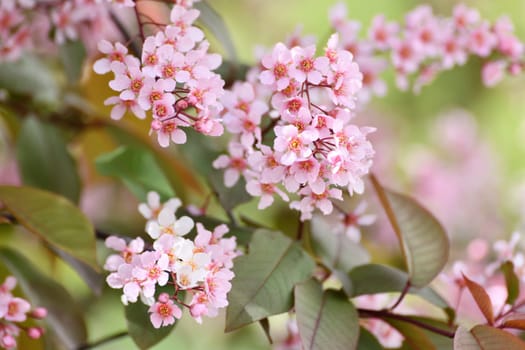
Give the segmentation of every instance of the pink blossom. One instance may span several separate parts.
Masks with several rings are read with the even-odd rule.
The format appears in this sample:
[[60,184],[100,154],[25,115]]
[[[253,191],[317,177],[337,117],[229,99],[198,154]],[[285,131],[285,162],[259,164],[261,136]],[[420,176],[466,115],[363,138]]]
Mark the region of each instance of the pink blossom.
[[78,38],[78,33],[74,25],[74,18],[73,3],[69,2],[64,2],[58,6],[58,9],[54,10],[51,14],[51,18],[54,24],[56,29],[55,34],[55,40],[58,44],[62,44],[68,39],[74,40]]
[[398,24],[393,22],[386,22],[384,15],[376,15],[373,20],[368,34],[369,39],[373,42],[376,48],[380,50],[387,50],[393,42],[399,30]]
[[8,324],[0,326],[0,346],[1,346],[6,349],[12,349],[16,348],[17,344],[15,337],[18,336],[19,332],[19,328],[15,326],[10,324]]
[[[138,102],[141,108],[148,110],[155,104],[159,101],[163,101],[163,103],[174,105],[175,101],[175,97],[171,94],[166,93],[175,90],[175,81],[169,80],[160,79],[155,81],[147,80],[144,85],[140,90],[138,98]],[[157,109],[155,113],[154,117],[165,117],[165,115],[163,116],[158,115]]]
[[273,203],[274,199],[273,197],[275,193],[279,194],[279,195],[284,201],[288,201],[289,199],[287,195],[275,185],[271,183],[264,183],[254,179],[247,182],[246,186],[246,190],[250,195],[254,196],[261,197],[258,205],[258,209],[264,209],[268,207]]
[[124,239],[115,236],[111,236],[106,239],[105,243],[107,247],[116,251],[120,253],[118,254],[110,255],[107,259],[104,268],[109,271],[117,271],[119,266],[125,263],[130,264],[134,257],[143,252],[144,248],[144,241],[139,237],[130,241],[128,245]]
[[107,73],[111,71],[111,63],[116,61],[123,63],[128,52],[127,48],[125,46],[118,42],[113,45],[113,44],[106,40],[101,40],[98,44],[99,51],[108,56],[100,59],[95,62],[93,67],[95,72],[99,74],[103,74]]
[[323,214],[327,215],[331,213],[333,209],[333,205],[330,199],[331,198],[342,200],[342,190],[334,188],[330,189],[327,187],[319,193],[313,192],[308,186],[298,192],[304,197],[299,201],[290,202],[290,207],[301,212],[301,221],[312,219],[312,214],[315,208],[320,209]]
[[183,216],[177,219],[172,208],[168,207],[164,207],[159,213],[156,221],[153,221],[147,224],[146,230],[151,237],[155,239],[159,238],[163,234],[168,234],[178,236],[183,236],[190,232],[194,228],[194,223],[192,219],[187,216]]
[[[27,318],[27,314],[31,308],[29,302],[21,298],[15,297],[9,297],[7,303],[6,308],[7,306],[7,311],[2,315],[5,320],[15,322],[24,322]],[[0,303],[4,303],[4,300],[0,300]]]
[[261,181],[271,183],[277,183],[283,180],[286,171],[286,167],[280,164],[279,160],[281,157],[279,153],[277,154],[269,147],[261,144],[260,150],[253,153],[249,155],[248,160],[251,168],[259,172]]
[[462,36],[456,36],[455,32],[455,28],[451,26],[447,26],[443,31],[442,39],[441,43],[442,47],[441,49],[442,55],[442,63],[444,68],[447,69],[451,68],[455,65],[462,65],[466,62],[467,58],[466,45],[466,38]]
[[292,48],[291,53],[294,64],[290,71],[290,77],[301,83],[307,80],[309,82],[313,84],[319,84],[323,78],[323,72],[327,72],[329,60],[325,57],[314,58],[316,48],[313,44],[305,48],[297,47]]
[[115,61],[111,63],[111,69],[115,74],[115,78],[109,82],[109,86],[114,90],[120,92],[120,97],[124,99],[135,99],[144,85],[144,81],[146,78],[141,71],[140,67],[134,63],[133,59],[131,62],[126,61],[125,63]]
[[500,82],[503,79],[507,65],[506,61],[500,60],[496,61],[491,61],[484,64],[482,71],[482,80],[485,86],[490,86],[488,87],[494,86]]
[[159,328],[163,326],[168,326],[175,323],[175,319],[180,319],[182,316],[182,312],[180,308],[171,300],[168,294],[162,292],[159,296],[157,301],[149,308],[150,318],[151,322],[155,328]]
[[275,128],[276,137],[274,143],[275,150],[283,153],[280,160],[283,165],[290,165],[298,159],[301,160],[309,157],[312,153],[310,146],[312,143],[318,136],[317,130],[313,129],[305,130],[300,133],[295,125],[287,125],[286,126]]
[[374,57],[370,57],[358,62],[360,71],[361,71],[363,77],[362,82],[362,88],[358,94],[358,98],[359,102],[364,103],[368,102],[374,94],[375,95],[381,97],[385,95],[387,91],[386,83],[380,78],[380,74],[387,68],[387,61]]
[[129,109],[132,113],[140,119],[145,119],[146,115],[144,109],[140,107],[135,99],[131,99],[127,100],[122,98],[118,96],[112,96],[105,100],[104,103],[106,105],[114,105],[110,113],[110,117],[115,120],[120,120]]
[[226,169],[224,176],[224,182],[227,187],[232,187],[236,184],[239,179],[241,174],[247,170],[247,161],[245,157],[245,152],[242,145],[237,143],[230,143],[229,150],[230,156],[224,155],[219,156],[213,163],[213,167],[217,169]]
[[360,242],[361,238],[361,234],[360,227],[372,225],[376,220],[376,215],[372,214],[364,214],[367,208],[367,204],[365,201],[361,201],[353,211],[343,214],[341,214],[342,218],[341,223],[342,223],[343,231],[346,235],[350,239],[355,242]]
[[137,263],[133,266],[132,273],[132,278],[140,283],[143,295],[148,298],[153,296],[155,292],[155,285],[164,286],[168,281],[169,275],[166,271],[169,265],[169,257],[164,254],[159,254],[156,252],[146,251],[138,256]]
[[421,52],[419,52],[413,41],[409,40],[399,40],[394,42],[393,46],[392,57],[391,57],[394,67],[406,73],[412,73],[416,71],[418,67],[422,60]]
[[147,203],[140,203],[138,207],[139,212],[148,220],[148,222],[152,221],[157,220],[159,214],[162,209],[167,208],[172,212],[176,212],[180,207],[183,203],[177,198],[172,198],[164,203],[160,203],[160,195],[156,192],[150,191],[147,195]]
[[290,77],[289,72],[293,61],[291,52],[284,44],[280,43],[275,45],[272,53],[264,56],[261,62],[263,66],[266,70],[262,71],[260,77],[261,82],[266,85],[271,85],[275,84],[278,91],[285,89],[290,83]]
[[[152,130],[156,131],[157,135],[157,139],[161,147],[168,147],[171,141],[177,144],[182,144],[186,142],[186,134],[180,127],[179,123],[174,119],[169,118],[164,121],[160,119],[157,119],[152,122]],[[161,103],[159,103],[154,106],[158,112],[165,108],[167,106]]]
[[468,43],[468,47],[470,51],[482,57],[488,56],[496,45],[497,43],[497,39],[495,35],[491,32],[489,24],[487,22],[483,22],[470,33],[470,37]]
[[454,7],[453,14],[454,23],[457,28],[464,29],[472,25],[477,23],[480,19],[480,15],[478,11],[474,9],[470,8],[463,4],[459,4]]

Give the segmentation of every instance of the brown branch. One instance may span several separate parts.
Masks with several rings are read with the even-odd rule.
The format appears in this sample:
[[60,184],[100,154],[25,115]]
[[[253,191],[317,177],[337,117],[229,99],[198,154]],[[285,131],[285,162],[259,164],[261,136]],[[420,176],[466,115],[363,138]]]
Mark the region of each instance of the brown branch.
[[80,346],[75,349],[77,350],[86,350],[95,348],[99,346],[113,341],[118,339],[129,335],[128,331],[122,331],[122,332],[111,335],[101,339],[92,343],[88,343]]
[[363,318],[391,319],[411,324],[418,327],[439,335],[450,338],[454,338],[455,331],[451,331],[436,327],[419,320],[415,319],[410,316],[395,314],[392,313],[387,310],[377,310],[363,309],[359,308],[358,311],[360,317]]
[[405,286],[400,295],[396,301],[389,309],[389,311],[392,311],[402,302],[404,298],[407,294],[411,286],[411,284],[410,280],[408,280],[405,285]]

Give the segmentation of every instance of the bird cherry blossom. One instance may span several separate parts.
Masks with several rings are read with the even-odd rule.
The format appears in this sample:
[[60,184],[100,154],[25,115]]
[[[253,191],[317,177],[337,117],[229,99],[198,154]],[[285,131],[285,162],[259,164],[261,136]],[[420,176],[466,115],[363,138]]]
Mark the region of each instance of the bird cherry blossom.
[[[451,69],[455,66],[464,64],[470,56],[478,56],[486,62],[482,74],[484,83],[488,86],[493,86],[507,73],[514,75],[522,72],[524,44],[515,36],[512,24],[507,17],[501,17],[493,23],[482,19],[478,11],[461,4],[455,6],[450,18],[435,15],[431,7],[424,5],[416,7],[406,15],[404,23],[387,21],[384,15],[380,14],[373,18],[366,38],[361,38],[359,34],[361,24],[345,18],[347,11],[343,3],[334,6],[330,13],[332,27],[345,39],[335,45],[349,50],[354,54],[354,59],[360,66],[361,70],[371,60],[383,59],[389,54],[390,66],[395,70],[397,87],[404,90],[412,87],[417,92],[424,85],[430,83],[439,72]],[[380,74],[386,67],[377,65],[374,76]],[[364,93],[361,102],[367,102],[370,96]]]
[[[111,236],[106,239],[106,246],[119,253],[109,255],[104,266],[110,273],[106,279],[109,286],[116,289],[122,289],[122,300],[123,304],[142,302],[149,306],[150,320],[155,328],[169,326],[182,317],[182,308],[188,308],[190,315],[201,324],[203,316],[214,317],[218,315],[218,310],[228,305],[227,295],[231,288],[233,260],[239,255],[235,237],[223,237],[229,230],[226,225],[220,225],[209,231],[201,223],[197,223],[197,235],[193,241],[184,237],[195,225],[193,220],[187,216],[177,217],[175,212],[181,205],[179,198],[172,198],[161,204],[159,194],[152,192],[147,194],[148,202],[139,204],[139,210],[148,221],[145,229],[154,241],[148,244],[138,237],[128,243],[121,237]],[[191,296],[191,301],[188,305],[180,299],[182,290]],[[173,293],[166,293],[167,286],[173,286]],[[163,287],[161,292],[158,287]]]
[[31,318],[36,320],[43,319],[47,316],[47,310],[41,307],[33,308],[29,302],[23,298],[14,296],[12,292],[16,286],[17,282],[16,278],[8,275],[0,287],[0,347],[7,349],[12,349],[16,348],[17,344],[16,338],[20,335],[21,331],[26,332],[29,337],[33,339],[37,339],[41,337],[44,332],[43,328],[36,326],[27,327],[25,324],[28,319]]
[[[110,88],[119,93],[120,101],[111,96],[107,103],[116,105],[111,115],[116,119],[120,119],[126,110],[131,110],[138,118],[143,118],[150,113],[152,118],[150,132],[156,134],[159,144],[163,147],[168,147],[170,143],[181,144],[186,142],[186,134],[183,129],[191,127],[198,132],[211,136],[218,136],[222,134],[223,128],[219,121],[223,105],[219,100],[224,93],[224,81],[213,70],[219,67],[222,58],[218,55],[208,53],[209,44],[204,38],[203,32],[192,24],[199,17],[199,11],[190,7],[191,2],[186,1],[173,6],[170,13],[170,23],[157,26],[158,32],[144,38],[141,57],[136,57],[126,54],[122,44],[102,42],[99,46],[100,51],[107,56],[98,60],[93,68],[100,74],[111,72],[115,77],[109,84]],[[143,23],[138,23],[141,28]]]
[[[270,53],[263,55],[260,66],[248,73],[247,81],[235,85],[226,94],[224,117],[226,128],[233,136],[228,146],[230,155],[220,155],[213,164],[215,168],[226,169],[224,176],[226,186],[232,187],[242,175],[245,179],[247,193],[260,198],[259,209],[265,208],[273,203],[275,193],[285,201],[292,200],[290,207],[300,211],[302,220],[308,220],[316,208],[327,214],[333,210],[332,200],[341,200],[341,191],[334,187],[345,186],[352,192],[362,192],[363,187],[360,178],[368,172],[373,154],[373,148],[365,136],[374,129],[369,128],[351,127],[352,111],[364,78],[350,52],[336,48],[337,35],[330,38],[324,54],[315,57],[315,46],[297,46],[289,48],[283,43],[277,43]],[[245,131],[240,128],[248,121],[253,132],[248,139]],[[256,108],[259,112],[256,118],[248,119],[246,115]],[[266,138],[271,130],[272,139]],[[262,102],[267,101],[264,109]]]

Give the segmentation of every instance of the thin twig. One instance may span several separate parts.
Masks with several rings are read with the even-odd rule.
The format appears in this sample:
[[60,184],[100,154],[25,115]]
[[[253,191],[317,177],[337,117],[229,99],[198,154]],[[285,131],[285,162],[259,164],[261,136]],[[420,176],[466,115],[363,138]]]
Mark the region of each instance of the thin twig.
[[451,331],[430,325],[422,321],[413,318],[409,316],[401,315],[392,313],[387,310],[378,310],[362,309],[358,309],[359,316],[363,318],[374,318],[383,319],[387,318],[401,321],[403,322],[412,324],[418,327],[440,335],[450,338],[454,338],[455,331]]
[[118,18],[113,11],[109,11],[110,17],[119,31],[120,33],[123,37],[125,41],[130,43],[130,49],[131,51],[136,57],[140,57],[140,53],[141,53],[139,46],[137,44],[133,39],[123,24]]
[[137,23],[142,41],[143,42],[145,42],[146,37],[145,35],[143,26],[142,21],[140,17],[141,14],[139,13],[138,8],[137,6],[134,6],[134,11]]
[[92,349],[99,346],[113,341],[118,339],[129,335],[128,331],[122,331],[122,332],[111,335],[94,342],[85,344],[78,347],[77,350],[85,350]]
[[303,236],[304,228],[304,223],[303,221],[299,219],[298,227],[297,229],[297,233],[296,237],[297,241],[301,241]]
[[405,286],[400,295],[396,301],[389,309],[389,311],[393,311],[402,301],[407,294],[411,286],[411,284],[410,280],[408,280],[405,285]]

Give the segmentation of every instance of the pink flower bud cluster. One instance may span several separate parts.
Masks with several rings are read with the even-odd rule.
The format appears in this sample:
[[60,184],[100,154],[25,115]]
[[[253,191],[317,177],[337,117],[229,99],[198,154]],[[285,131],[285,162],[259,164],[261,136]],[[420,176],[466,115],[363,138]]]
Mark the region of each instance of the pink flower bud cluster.
[[[490,254],[490,245],[486,240],[478,238],[470,242],[466,250],[466,257],[462,260],[455,261],[450,268],[440,276],[443,283],[443,295],[447,297],[451,305],[458,305],[456,312],[462,317],[474,319],[478,316],[477,308],[472,299],[462,297],[465,286],[463,275],[481,285],[490,297],[493,308],[497,316],[496,319],[497,323],[504,321],[506,317],[512,317],[513,313],[522,311],[521,307],[513,307],[507,304],[508,291],[502,271],[501,266],[507,262],[511,262],[514,268],[514,272],[518,278],[520,291],[525,287],[525,255],[522,250],[524,245],[520,244],[521,233],[515,232],[508,241],[500,240],[495,242],[492,247],[493,254]],[[515,305],[523,305],[523,294],[519,295]]]
[[16,339],[19,335],[21,330],[25,331],[30,338],[37,339],[41,337],[44,331],[41,327],[28,327],[19,323],[25,323],[28,318],[38,319],[42,319],[46,317],[47,313],[46,309],[40,307],[32,309],[30,303],[25,299],[13,296],[11,292],[16,286],[17,282],[16,278],[12,276],[8,276],[0,287],[0,347],[6,349],[13,349],[17,347],[17,343]]
[[169,146],[170,142],[181,144],[186,143],[186,135],[182,128],[190,127],[203,134],[217,136],[222,134],[223,128],[219,118],[222,105],[219,99],[224,93],[223,87],[224,82],[219,75],[213,72],[221,63],[221,55],[208,53],[209,44],[204,38],[203,32],[192,24],[199,15],[199,11],[175,5],[170,14],[171,23],[155,34],[145,38],[140,59],[129,54],[127,48],[120,43],[112,44],[104,40],[99,43],[99,50],[107,56],[95,62],[94,69],[98,74],[113,73],[115,78],[108,85],[119,94],[106,100],[105,104],[114,106],[111,113],[112,119],[120,119],[128,109],[138,118],[145,119],[147,110],[152,112],[151,131],[157,134],[158,143],[163,147]]
[[224,126],[234,137],[229,144],[229,155],[221,155],[213,164],[215,168],[225,169],[224,178],[226,187],[233,186],[241,175],[247,180],[246,190],[249,194],[260,197],[259,209],[272,205],[274,194],[278,194],[283,200],[288,201],[291,194],[297,194],[289,207],[301,211],[301,220],[310,219],[316,207],[326,214],[333,212],[332,199],[342,200],[342,191],[337,187],[346,187],[350,193],[364,191],[362,177],[369,172],[374,151],[366,135],[375,129],[366,127],[362,128],[352,124],[352,110],[355,106],[355,100],[362,84],[362,75],[350,52],[336,48],[338,38],[335,34],[330,39],[323,55],[315,57],[315,45],[305,47],[297,46],[290,48],[281,43],[275,45],[272,51],[263,57],[259,67],[249,73],[247,82],[238,82],[224,96]]
[[[124,239],[114,236],[107,238],[106,245],[119,253],[107,257],[104,268],[111,272],[106,279],[110,287],[123,290],[122,300],[124,304],[137,302],[140,296],[141,301],[149,306],[150,320],[155,328],[171,325],[182,316],[181,308],[186,307],[197,322],[201,323],[203,316],[214,317],[218,314],[218,310],[228,305],[227,294],[231,288],[230,280],[235,276],[232,271],[233,259],[240,254],[236,249],[236,237],[224,238],[229,229],[225,224],[217,226],[213,231],[206,230],[201,223],[196,223],[197,235],[193,241],[183,237],[195,227],[194,221],[188,216],[176,217],[175,212],[181,205],[180,200],[175,198],[161,204],[158,193],[150,192],[148,196],[148,202],[140,205],[138,210],[147,218],[146,231],[153,240],[153,244],[149,246],[139,237],[127,243]],[[158,287],[173,286],[171,293],[167,293],[164,287],[162,293]],[[190,301],[185,302],[183,295]]]
[[373,95],[384,95],[387,87],[379,75],[390,65],[395,69],[397,86],[404,91],[412,85],[415,92],[432,81],[439,72],[464,64],[470,55],[482,58],[485,63],[482,73],[483,82],[488,86],[494,85],[501,80],[506,72],[515,75],[521,73],[523,67],[524,44],[515,36],[513,25],[507,17],[502,17],[492,24],[481,18],[479,12],[462,4],[456,6],[451,17],[443,17],[433,14],[431,6],[425,5],[418,6],[406,15],[404,23],[386,21],[384,14],[374,17],[365,39],[359,36],[361,23],[346,19],[347,8],[342,3],[335,6],[330,12],[330,19],[333,27],[341,36],[340,47],[352,52],[363,74],[363,88],[360,94],[360,100],[366,101]]
[[49,51],[64,43],[68,40],[76,40],[80,38],[97,36],[96,32],[101,32],[101,23],[107,22],[108,14],[106,7],[101,0],[70,0],[46,1],[24,0],[1,0],[0,5],[0,61],[14,61],[20,58],[24,52],[30,49],[45,52]]

